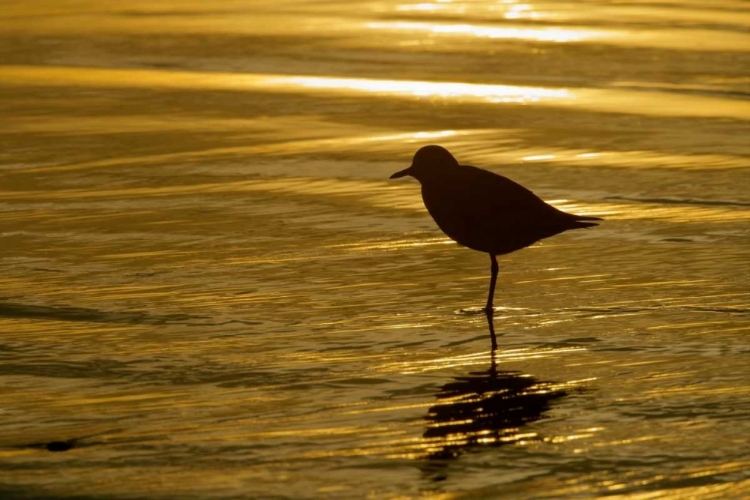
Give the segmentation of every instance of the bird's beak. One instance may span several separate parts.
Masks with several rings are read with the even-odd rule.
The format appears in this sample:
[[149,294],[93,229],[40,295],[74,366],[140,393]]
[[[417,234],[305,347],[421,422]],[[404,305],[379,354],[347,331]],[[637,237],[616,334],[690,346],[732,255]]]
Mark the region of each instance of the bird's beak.
[[388,178],[391,179],[400,178],[409,175],[411,175],[411,166],[409,167],[393,174]]

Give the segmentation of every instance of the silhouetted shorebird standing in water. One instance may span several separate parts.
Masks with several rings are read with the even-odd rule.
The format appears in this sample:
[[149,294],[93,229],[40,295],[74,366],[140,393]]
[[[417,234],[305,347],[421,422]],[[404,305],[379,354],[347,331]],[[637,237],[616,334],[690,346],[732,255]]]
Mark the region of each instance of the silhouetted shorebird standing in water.
[[[531,245],[540,240],[568,230],[596,226],[597,217],[573,215],[559,210],[543,201],[529,190],[506,177],[468,165],[461,165],[445,148],[436,145],[424,146],[417,151],[409,168],[395,173],[390,178],[398,178],[410,175],[421,183],[423,201],[428,211],[443,232],[462,246],[491,254],[491,277],[487,303],[484,310],[491,322],[494,293],[498,271],[497,256],[509,253]],[[493,350],[497,344],[493,333],[492,338]]]

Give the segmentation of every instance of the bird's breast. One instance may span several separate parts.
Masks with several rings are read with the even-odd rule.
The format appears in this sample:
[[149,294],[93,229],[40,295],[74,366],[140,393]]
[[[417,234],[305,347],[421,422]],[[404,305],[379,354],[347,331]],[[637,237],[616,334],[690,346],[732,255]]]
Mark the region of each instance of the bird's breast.
[[477,226],[478,219],[472,215],[470,208],[456,193],[433,187],[427,187],[423,186],[422,191],[423,200],[426,208],[441,230],[452,239],[462,245],[475,248],[472,242],[481,231],[481,228]]

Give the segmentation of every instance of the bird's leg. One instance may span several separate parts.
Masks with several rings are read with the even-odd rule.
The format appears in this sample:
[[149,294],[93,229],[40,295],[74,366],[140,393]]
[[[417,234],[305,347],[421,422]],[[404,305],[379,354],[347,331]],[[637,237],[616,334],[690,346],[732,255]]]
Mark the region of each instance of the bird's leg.
[[494,312],[493,303],[495,287],[499,268],[495,254],[490,254],[492,264],[491,265],[491,276],[489,292],[487,304],[484,310],[486,314],[488,322],[491,338],[493,355],[497,348],[497,344],[493,321]]
[[488,315],[492,315],[494,313],[493,304],[494,294],[497,277],[499,269],[498,263],[495,254],[490,254],[492,264],[491,265],[491,277],[488,298],[486,306],[485,311]]
[[492,310],[485,310],[488,323],[491,338],[492,352],[492,366],[494,369],[495,363],[495,351],[497,348],[497,344],[493,321],[493,315]]

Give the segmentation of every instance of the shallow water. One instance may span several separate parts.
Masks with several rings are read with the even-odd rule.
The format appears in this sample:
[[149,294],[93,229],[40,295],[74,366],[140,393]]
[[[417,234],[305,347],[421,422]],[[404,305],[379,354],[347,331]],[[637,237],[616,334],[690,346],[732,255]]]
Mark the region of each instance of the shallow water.
[[[748,322],[750,103],[750,7],[743,1],[690,2],[375,2],[239,2],[151,1],[127,2],[7,2],[0,6],[0,284],[0,495],[4,498],[550,498],[725,499],[750,497]],[[596,229],[570,232],[501,259],[495,322],[500,348],[492,357],[485,318],[468,312],[485,301],[490,259],[448,241],[424,212],[416,182],[386,180],[423,144],[445,144],[462,162],[485,166],[519,181],[562,209],[607,218]]]

